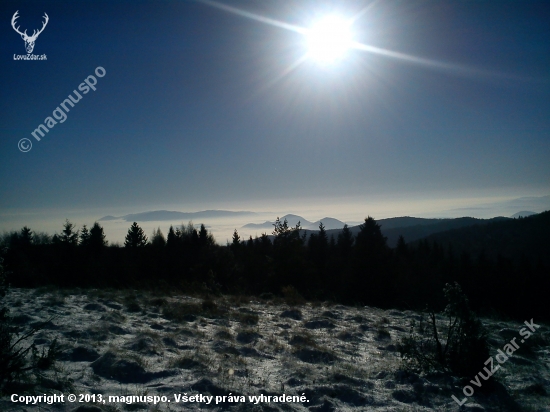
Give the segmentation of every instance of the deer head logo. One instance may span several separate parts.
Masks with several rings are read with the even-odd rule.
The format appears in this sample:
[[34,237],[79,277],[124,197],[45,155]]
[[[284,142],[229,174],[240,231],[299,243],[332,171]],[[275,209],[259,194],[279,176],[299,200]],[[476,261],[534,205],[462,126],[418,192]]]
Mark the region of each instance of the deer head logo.
[[36,39],[46,26],[49,20],[49,16],[45,13],[43,25],[39,31],[34,30],[32,36],[28,36],[26,33],[26,29],[23,33],[19,30],[19,26],[17,27],[15,26],[17,18],[19,18],[17,10],[12,18],[11,23],[14,30],[19,34],[20,34],[25,43],[25,47],[28,54],[31,54],[33,51]]

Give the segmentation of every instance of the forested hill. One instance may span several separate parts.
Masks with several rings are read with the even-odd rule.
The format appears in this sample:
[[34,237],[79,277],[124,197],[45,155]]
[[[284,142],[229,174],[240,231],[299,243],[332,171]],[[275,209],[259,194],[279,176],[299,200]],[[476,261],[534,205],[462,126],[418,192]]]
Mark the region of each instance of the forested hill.
[[493,260],[499,256],[518,262],[523,257],[527,258],[531,263],[536,264],[541,260],[547,267],[550,263],[550,210],[542,213],[522,218],[494,221],[484,224],[478,224],[432,234],[424,238],[431,244],[435,241],[447,251],[450,246],[456,255],[466,252],[475,259],[483,252],[486,258]]
[[[430,219],[410,217],[395,217],[397,218],[382,219],[377,221],[381,228],[382,233],[387,239],[388,247],[396,247],[399,236],[403,236],[406,242],[412,242],[426,237],[435,233],[447,231],[453,229],[477,225],[482,225],[493,222],[513,220],[513,219],[502,217],[497,217],[490,219],[479,219],[470,217],[435,219]],[[330,238],[332,234],[336,239],[341,230],[327,230],[327,234]],[[360,226],[349,227],[352,234],[355,235],[360,232]]]

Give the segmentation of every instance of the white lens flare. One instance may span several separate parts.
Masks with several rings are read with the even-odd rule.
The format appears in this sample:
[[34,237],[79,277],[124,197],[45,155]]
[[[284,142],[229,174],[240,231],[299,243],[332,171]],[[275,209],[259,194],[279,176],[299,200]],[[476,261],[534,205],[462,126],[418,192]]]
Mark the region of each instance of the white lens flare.
[[314,24],[307,34],[308,55],[312,58],[322,63],[331,63],[342,58],[346,52],[352,45],[353,41],[349,23],[345,20],[336,16],[328,16]]

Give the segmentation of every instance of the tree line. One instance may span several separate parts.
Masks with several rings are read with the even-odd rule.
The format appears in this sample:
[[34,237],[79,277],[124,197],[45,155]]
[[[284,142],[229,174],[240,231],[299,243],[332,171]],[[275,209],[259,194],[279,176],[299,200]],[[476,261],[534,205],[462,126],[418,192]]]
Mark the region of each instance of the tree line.
[[422,309],[428,304],[436,307],[444,304],[441,292],[446,284],[458,282],[469,297],[472,307],[479,312],[521,318],[526,316],[550,318],[544,303],[544,295],[550,286],[549,268],[542,262],[533,262],[518,255],[516,260],[499,256],[490,259],[482,252],[474,256],[466,252],[455,253],[451,245],[446,248],[434,241],[422,240],[409,245],[401,236],[395,248],[389,248],[378,223],[371,217],[367,217],[355,236],[346,225],[338,235],[329,237],[321,222],[318,232],[306,236],[299,225],[291,228],[286,220],[277,219],[271,236],[242,239],[235,229],[231,243],[219,246],[203,224],[198,229],[191,223],[177,227],[171,226],[166,236],[157,228],[149,238],[135,221],[129,229],[123,246],[109,245],[101,225],[96,222],[88,229],[85,225],[79,230],[67,219],[61,232],[51,237],[43,233],[36,233],[27,227],[3,236],[1,243],[6,248],[5,263],[10,284],[17,287],[35,287],[49,285],[72,287],[157,288],[170,291],[243,294],[259,296],[263,294],[279,295],[290,287],[306,299],[327,300],[349,304],[371,305],[385,308]]

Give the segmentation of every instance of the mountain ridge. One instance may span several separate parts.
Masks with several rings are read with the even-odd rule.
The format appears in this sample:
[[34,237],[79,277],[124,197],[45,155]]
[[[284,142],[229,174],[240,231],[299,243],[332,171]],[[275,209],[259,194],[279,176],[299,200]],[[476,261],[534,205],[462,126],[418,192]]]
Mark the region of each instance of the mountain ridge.
[[207,210],[195,212],[184,212],[161,210],[144,212],[132,214],[129,214],[117,217],[111,216],[104,216],[97,221],[121,220],[141,222],[150,221],[158,221],[181,220],[213,218],[256,215],[256,212],[246,211],[237,211],[219,210]]

